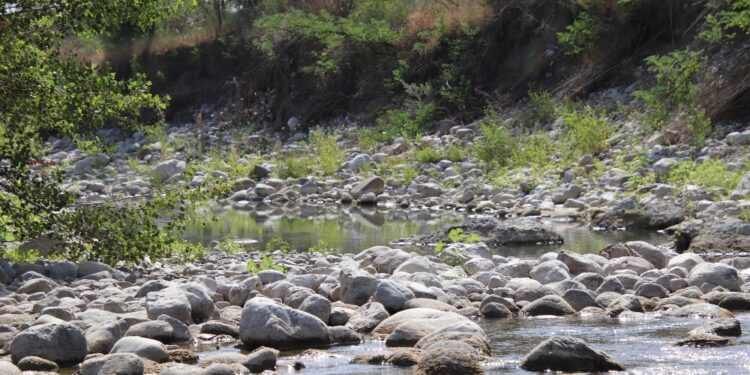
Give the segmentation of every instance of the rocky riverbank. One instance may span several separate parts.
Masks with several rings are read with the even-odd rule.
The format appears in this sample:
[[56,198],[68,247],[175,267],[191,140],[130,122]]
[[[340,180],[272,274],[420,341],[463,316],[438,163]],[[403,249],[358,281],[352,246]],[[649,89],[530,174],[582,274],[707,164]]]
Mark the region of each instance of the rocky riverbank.
[[[536,259],[521,259],[493,254],[483,242],[453,247],[464,259],[459,265],[447,265],[439,254],[423,256],[379,245],[356,254],[276,253],[242,253],[230,255],[214,251],[192,264],[156,264],[147,267],[114,269],[103,264],[41,261],[23,265],[0,262],[0,322],[4,372],[74,370],[81,374],[213,374],[257,372],[274,369],[280,350],[356,345],[366,340],[384,340],[387,351],[356,356],[353,362],[415,367],[417,374],[482,373],[492,364],[491,342],[476,321],[494,319],[535,319],[550,316],[622,319],[701,316],[716,319],[714,323],[697,328],[675,345],[712,346],[732,345],[742,332],[733,312],[750,309],[750,263],[747,258],[729,258],[712,263],[693,253],[676,255],[642,241],[610,245],[598,254],[579,254],[567,251],[547,253]],[[528,354],[520,367],[527,370],[600,371],[624,369],[613,353],[607,354],[574,337],[553,337]],[[199,359],[198,347],[231,344],[243,346],[250,354],[220,353]],[[260,265],[262,256],[269,256],[286,271],[267,270],[248,272],[248,260]]]
[[[68,140],[51,138],[48,162],[63,166],[67,191],[78,193],[81,203],[148,197],[156,186],[199,186],[211,177],[231,181],[231,191],[216,203],[231,209],[252,210],[259,204],[275,207],[296,207],[302,205],[376,205],[383,208],[404,208],[412,210],[450,210],[469,213],[481,213],[497,217],[541,217],[559,221],[577,221],[601,229],[623,229],[666,230],[677,235],[675,247],[680,251],[715,252],[748,252],[748,245],[742,228],[740,240],[717,228],[729,221],[733,227],[744,228],[750,205],[745,198],[750,190],[750,176],[744,150],[750,140],[749,132],[731,132],[722,139],[709,139],[696,156],[692,146],[682,144],[663,146],[661,137],[653,136],[639,145],[626,140],[641,133],[631,122],[619,121],[610,142],[611,148],[595,158],[587,155],[571,165],[559,164],[560,154],[549,154],[550,169],[542,173],[521,168],[506,171],[501,175],[489,173],[470,150],[483,138],[479,122],[462,125],[442,126],[436,134],[411,140],[400,138],[385,143],[379,142],[365,150],[357,137],[361,128],[343,123],[332,135],[341,157],[326,174],[316,170],[312,159],[294,159],[303,155],[313,155],[319,151],[306,143],[306,134],[295,133],[282,140],[274,133],[224,130],[212,122],[207,123],[198,148],[194,124],[171,125],[163,135],[127,134],[115,129],[102,131],[98,135],[116,152],[91,155],[79,150]],[[693,168],[706,161],[706,179],[737,180],[732,190],[684,177],[679,170]],[[459,160],[435,159],[426,161],[416,155],[425,150],[444,150],[449,148],[463,150]],[[561,124],[550,124],[553,139]],[[706,232],[712,241],[702,241],[699,232]],[[287,171],[301,162],[301,171]]]

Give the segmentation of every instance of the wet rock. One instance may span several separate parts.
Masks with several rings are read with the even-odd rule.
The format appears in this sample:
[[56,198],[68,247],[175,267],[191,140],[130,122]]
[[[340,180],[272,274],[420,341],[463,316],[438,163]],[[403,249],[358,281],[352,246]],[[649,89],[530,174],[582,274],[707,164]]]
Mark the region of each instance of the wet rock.
[[708,333],[698,333],[696,334],[692,334],[687,338],[679,341],[674,344],[677,346],[683,346],[706,347],[720,347],[734,345],[736,344],[736,341],[732,339],[726,337]]
[[381,322],[391,316],[390,315],[382,304],[377,302],[370,302],[363,305],[356,310],[347,323],[346,327],[350,328],[357,332],[364,333],[369,333]]
[[240,324],[240,338],[244,345],[251,348],[262,346],[267,346],[275,348],[313,346],[330,343],[330,337],[326,324],[316,317],[307,313],[284,306],[264,297],[258,297],[249,300],[243,308]]
[[248,355],[246,360],[242,364],[252,372],[255,373],[259,373],[268,370],[275,370],[279,351],[271,348],[263,347],[259,347]]
[[125,353],[129,353],[134,354],[142,358],[148,359],[158,363],[166,362],[169,358],[169,355],[166,346],[160,342],[152,339],[130,336],[132,337],[124,337],[117,341],[110,352],[110,354]]
[[34,356],[49,360],[61,365],[65,365],[82,362],[87,353],[87,343],[83,332],[75,325],[68,323],[51,323],[31,327],[19,333],[13,340],[10,346],[10,350],[13,362],[17,363],[23,358],[29,356]]
[[731,291],[741,291],[738,273],[735,268],[725,264],[719,263],[700,263],[693,267],[688,277],[688,284],[691,286],[701,287],[706,283],[717,286],[723,287]]
[[424,348],[416,369],[414,374],[423,375],[437,375],[460,374],[470,375],[477,374],[485,374],[480,362],[481,358],[475,349],[468,344],[458,341],[440,341],[432,344]]
[[548,339],[536,346],[527,356],[520,366],[525,370],[538,372],[549,371],[580,372],[595,372],[622,371],[626,369],[608,354],[590,347],[581,339],[568,336],[561,336]]
[[714,322],[703,325],[690,331],[689,336],[696,336],[700,334],[707,334],[723,336],[732,336],[739,337],[742,333],[740,321],[735,318],[722,318],[714,321]]
[[561,316],[575,314],[576,310],[562,298],[556,295],[548,295],[531,302],[521,309],[521,314],[529,316],[539,316],[546,315]]

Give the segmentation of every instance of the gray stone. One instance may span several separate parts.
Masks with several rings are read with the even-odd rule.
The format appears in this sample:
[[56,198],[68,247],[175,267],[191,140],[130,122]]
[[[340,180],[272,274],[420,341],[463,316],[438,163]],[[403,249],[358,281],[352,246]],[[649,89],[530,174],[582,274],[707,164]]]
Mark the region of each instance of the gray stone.
[[13,362],[17,363],[23,358],[29,356],[34,356],[53,361],[60,365],[67,365],[81,362],[87,354],[87,342],[83,332],[75,325],[68,323],[51,323],[31,327],[19,333],[13,340],[10,346],[10,350]]
[[264,297],[258,297],[248,300],[243,308],[240,324],[240,338],[244,345],[251,348],[266,346],[277,348],[324,345],[330,343],[330,338],[326,324],[316,317],[307,313],[284,306]]
[[521,365],[524,370],[538,372],[552,371],[575,372],[592,372],[625,371],[624,367],[606,353],[589,347],[584,341],[578,338],[567,336],[549,338],[538,345],[526,356]]
[[110,354],[89,359],[82,363],[79,371],[80,375],[144,375],[144,365],[142,360],[137,355],[130,353],[119,353],[117,354]]
[[165,362],[169,360],[169,355],[166,346],[160,342],[155,340],[141,337],[129,336],[131,337],[124,337],[116,342],[110,352],[110,354],[125,353],[130,353],[153,361],[159,363]]

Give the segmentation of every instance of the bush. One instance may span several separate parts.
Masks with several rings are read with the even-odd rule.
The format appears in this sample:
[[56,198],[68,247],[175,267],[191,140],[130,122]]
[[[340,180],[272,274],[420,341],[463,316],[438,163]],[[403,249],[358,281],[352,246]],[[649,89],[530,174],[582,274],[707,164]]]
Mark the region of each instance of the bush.
[[299,178],[309,176],[312,172],[313,160],[306,156],[297,153],[286,156],[277,162],[277,163],[275,172],[279,178],[285,179],[286,178]]
[[443,159],[443,155],[439,151],[434,148],[430,146],[426,146],[419,149],[414,152],[414,156],[416,160],[420,163],[425,164],[429,164],[436,163]]
[[649,112],[647,119],[653,127],[662,127],[669,119],[671,114],[681,109],[694,104],[697,92],[697,86],[694,81],[696,74],[702,69],[704,61],[702,53],[687,49],[675,51],[663,56],[649,56],[646,60],[649,72],[655,75],[653,84],[650,88],[636,91],[633,96],[643,101]]
[[272,252],[278,250],[284,253],[288,253],[292,251],[292,245],[288,242],[279,237],[275,237],[270,240],[266,244],[265,248],[266,252]]
[[588,106],[581,109],[571,107],[565,110],[562,116],[565,133],[566,148],[569,156],[574,157],[579,157],[585,154],[598,154],[604,151],[607,147],[607,141],[612,134],[612,130],[607,119],[602,117],[596,113],[594,109]]
[[481,127],[483,138],[475,143],[474,148],[474,154],[487,168],[492,169],[498,167],[503,167],[507,165],[513,151],[513,146],[510,133],[495,120],[493,114],[486,114]]
[[699,185],[707,188],[716,187],[732,190],[737,186],[744,175],[744,170],[731,171],[727,169],[725,163],[719,159],[710,159],[701,163],[697,163],[693,161],[686,161],[678,163],[670,172],[667,177],[665,182],[678,186],[691,185]]
[[315,153],[320,170],[325,175],[330,175],[336,172],[341,166],[344,160],[344,155],[343,151],[337,142],[336,136],[331,133],[326,133],[322,131],[311,131],[310,136],[311,142],[315,149]]
[[529,101],[525,110],[521,116],[521,121],[524,127],[528,129],[532,129],[540,125],[554,122],[557,117],[558,109],[558,104],[556,100],[547,93],[542,91],[537,92],[529,92]]
[[[707,41],[718,42],[726,38],[734,38],[738,32],[746,34],[750,34],[750,0],[722,0],[718,3],[728,5],[729,9],[720,11],[714,14],[711,14],[706,17],[707,29],[699,35]],[[705,6],[710,7],[716,6],[717,2],[707,2]]]
[[600,20],[586,11],[582,11],[577,17],[572,24],[567,26],[565,32],[557,33],[558,42],[566,54],[576,56],[588,51],[592,48],[604,26]]

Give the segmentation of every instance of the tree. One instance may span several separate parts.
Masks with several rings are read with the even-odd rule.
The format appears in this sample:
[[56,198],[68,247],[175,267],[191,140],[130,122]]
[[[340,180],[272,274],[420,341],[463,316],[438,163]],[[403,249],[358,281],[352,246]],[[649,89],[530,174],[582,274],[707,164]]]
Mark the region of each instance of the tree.
[[[168,99],[151,94],[149,82],[141,75],[121,80],[106,65],[96,66],[62,50],[61,43],[66,37],[76,34],[113,34],[126,27],[144,30],[185,6],[182,0],[22,0],[5,4],[0,10],[0,244],[22,241],[44,235],[59,242],[66,256],[72,259],[88,258],[114,263],[121,261],[135,262],[145,257],[168,257],[173,248],[188,249],[176,233],[189,220],[184,203],[216,191],[212,188],[207,190],[162,192],[150,200],[131,205],[119,205],[113,202],[94,205],[76,205],[74,196],[60,189],[61,176],[58,167],[43,163],[44,141],[48,135],[68,136],[84,147],[98,144],[92,130],[110,125],[117,125],[132,129],[140,129],[160,122]],[[167,216],[167,225],[158,225],[157,220]]]

